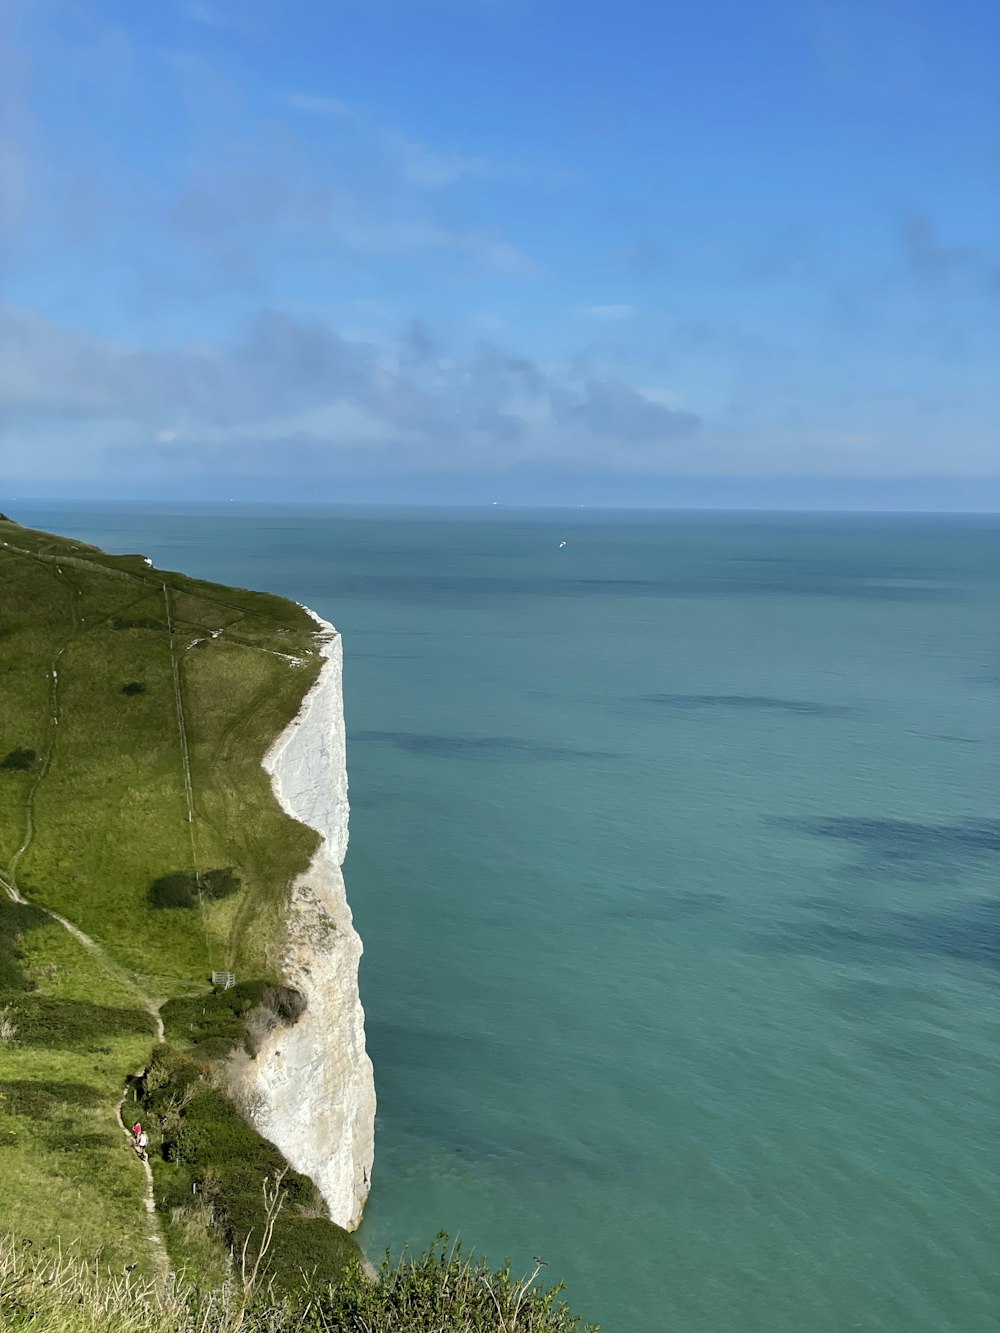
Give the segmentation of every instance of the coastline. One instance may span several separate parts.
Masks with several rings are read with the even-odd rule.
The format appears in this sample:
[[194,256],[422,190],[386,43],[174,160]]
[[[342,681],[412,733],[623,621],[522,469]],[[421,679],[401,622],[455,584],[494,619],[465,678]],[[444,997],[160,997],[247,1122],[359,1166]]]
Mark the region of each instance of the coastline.
[[307,1009],[291,1028],[279,1027],[267,1036],[245,1072],[245,1100],[255,1127],[280,1149],[294,1168],[313,1179],[324,1198],[332,1220],[349,1231],[358,1228],[369,1189],[374,1155],[375,1090],[372,1065],[365,1046],[364,1015],[358,988],[358,971],[363,945],[354,927],[341,868],[347,850],[349,813],[342,687],[342,642],[336,628],[305,607],[325,636],[322,669],[290,725],[278,736],[262,762],[283,811],[320,834],[320,842],[308,868],[293,881],[277,960],[287,983],[303,993]]

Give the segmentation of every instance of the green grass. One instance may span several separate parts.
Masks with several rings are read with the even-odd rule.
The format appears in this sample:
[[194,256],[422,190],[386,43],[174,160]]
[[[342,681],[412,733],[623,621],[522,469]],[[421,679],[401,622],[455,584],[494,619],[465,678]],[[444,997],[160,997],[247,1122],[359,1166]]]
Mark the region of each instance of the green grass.
[[[0,562],[6,590],[0,634],[0,677],[5,705],[0,722],[0,755],[28,749],[49,760],[41,782],[37,768],[0,770],[1,857],[8,862],[21,839],[33,790],[35,836],[16,868],[24,895],[70,917],[157,995],[179,994],[202,982],[213,965],[273,972],[261,941],[279,914],[291,878],[309,862],[316,835],[283,815],[259,763],[274,737],[292,718],[319,669],[315,624],[299,607],[276,597],[210,585],[181,575],[150,570],[138,557],[112,557],[88,547],[0,521]],[[149,913],[149,887],[162,876],[233,867],[243,886],[236,903],[210,902],[199,914]],[[175,702],[172,652],[177,662],[192,773],[195,819],[189,827]],[[50,726],[51,667],[59,661],[58,727]],[[174,644],[167,633],[163,582],[169,589]],[[253,915],[261,925],[250,934],[240,924]]]
[[467,1258],[443,1236],[421,1257],[384,1264],[375,1282],[357,1266],[334,1287],[319,1284],[291,1295],[279,1292],[268,1280],[266,1264],[256,1281],[236,1271],[214,1290],[179,1284],[166,1289],[128,1274],[109,1278],[82,1258],[26,1252],[8,1239],[0,1239],[0,1304],[10,1333],[167,1333],[597,1333],[596,1325],[582,1325],[562,1301],[561,1290],[539,1284],[540,1265],[530,1277],[516,1277],[507,1266],[497,1270],[473,1256]]
[[[228,588],[149,568],[140,556],[112,556],[84,544],[0,522],[0,873],[30,904],[0,903],[0,1011],[10,1014],[18,1035],[0,1043],[0,1189],[7,1223],[26,1238],[77,1240],[116,1264],[129,1256],[141,1237],[142,1174],[113,1118],[126,1076],[146,1063],[151,1043],[150,1003],[204,996],[212,968],[235,969],[261,986],[281,980],[267,943],[274,940],[290,882],[309,862],[317,836],[282,813],[259,762],[279,731],[290,721],[321,668],[315,623],[299,606],[270,595]],[[218,1237],[200,1237],[197,1217],[172,1222],[166,1213],[168,1240],[217,1269]],[[168,877],[202,884],[194,908],[152,907],[153,886]],[[174,678],[181,696],[192,781],[193,821],[189,819]],[[37,908],[58,912],[95,940],[99,952],[90,952]],[[211,1034],[201,1033],[202,1056]]]
[[[280,938],[280,918],[291,881],[315,851],[317,834],[283,815],[260,763],[274,738],[294,716],[321,666],[315,624],[302,609],[277,597],[208,584],[0,520],[0,876],[29,902],[0,901],[0,1196],[9,1237],[0,1243],[0,1307],[4,1328],[42,1333],[534,1333],[576,1333],[579,1325],[555,1292],[437,1244],[420,1258],[384,1265],[377,1283],[367,1277],[354,1239],[328,1221],[316,1188],[247,1123],[227,1095],[223,1062],[237,1047],[252,1053],[257,1033],[297,1017],[302,998],[283,985],[267,944]],[[145,1174],[114,1114],[128,1078],[125,1123],[140,1116],[150,1133],[157,1216],[179,1284],[165,1284],[153,1258],[144,1203]],[[177,708],[178,689],[185,721],[193,814],[190,821]],[[231,991],[208,990],[212,968],[236,969],[241,980]],[[57,911],[93,939],[88,948],[47,914]],[[162,1019],[168,1045],[153,1045],[154,1007]]]
[[0,1047],[0,1186],[5,1226],[37,1247],[75,1242],[113,1268],[134,1262],[142,1272],[148,1268],[141,1170],[115,1120],[113,1111],[122,1093],[123,1073],[141,1066],[148,1055],[153,1021],[122,982],[109,974],[71,935],[33,908],[6,903],[0,909],[0,926],[9,942],[16,938],[21,985],[0,991],[0,1009],[6,1011],[17,1033]]
[[214,990],[201,995],[173,999],[162,1007],[161,1013],[167,1041],[196,1058],[219,1058],[240,1047],[253,1055],[253,1035],[250,1029],[255,1012],[263,1012],[269,1022],[293,1023],[302,1012],[304,1001],[297,991],[265,980],[241,981],[227,990]]
[[269,1272],[276,1288],[290,1295],[302,1287],[303,1273],[316,1275],[324,1284],[339,1278],[346,1269],[361,1262],[361,1253],[351,1235],[327,1220],[323,1203],[312,1180],[288,1168],[279,1151],[242,1119],[209,1066],[169,1046],[158,1046],[138,1089],[143,1121],[151,1129],[151,1158],[154,1162],[157,1204],[179,1228],[192,1212],[196,1219],[208,1215],[231,1253],[239,1255],[264,1234],[266,1222],[265,1182],[274,1182],[281,1204],[269,1253]]

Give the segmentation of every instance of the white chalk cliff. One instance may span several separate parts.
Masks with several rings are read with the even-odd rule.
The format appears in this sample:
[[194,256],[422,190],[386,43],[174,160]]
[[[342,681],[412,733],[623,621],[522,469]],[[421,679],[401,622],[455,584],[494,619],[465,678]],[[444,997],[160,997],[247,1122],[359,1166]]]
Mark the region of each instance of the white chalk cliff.
[[358,971],[362,948],[347,900],[341,867],[347,848],[349,815],[342,685],[342,642],[334,627],[316,617],[325,634],[322,671],[292,723],[282,732],[263,761],[281,806],[291,816],[318,831],[322,839],[311,863],[292,885],[279,961],[285,981],[304,995],[306,1010],[293,1026],[275,1026],[247,1069],[254,1126],[279,1148],[293,1167],[313,1179],[327,1204],[333,1221],[350,1230],[358,1227],[369,1188],[374,1152],[375,1092],[372,1065],[365,1048],[364,1016],[358,989]]

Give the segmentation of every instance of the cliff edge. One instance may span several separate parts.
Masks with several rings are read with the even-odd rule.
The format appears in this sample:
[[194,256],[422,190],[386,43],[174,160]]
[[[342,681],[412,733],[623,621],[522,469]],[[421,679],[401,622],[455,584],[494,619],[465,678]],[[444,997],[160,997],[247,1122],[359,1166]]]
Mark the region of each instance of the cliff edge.
[[365,1048],[364,1016],[357,983],[362,947],[348,904],[341,867],[347,848],[349,815],[342,685],[342,641],[333,626],[315,616],[326,636],[321,673],[294,720],[279,736],[263,761],[281,807],[292,817],[318,831],[322,840],[308,868],[293,882],[278,961],[286,981],[304,996],[307,1009],[292,1027],[279,1027],[269,1034],[247,1071],[246,1101],[255,1127],[276,1145],[295,1169],[311,1177],[324,1197],[333,1221],[351,1231],[359,1225],[370,1184],[374,1153],[375,1092],[372,1065]]

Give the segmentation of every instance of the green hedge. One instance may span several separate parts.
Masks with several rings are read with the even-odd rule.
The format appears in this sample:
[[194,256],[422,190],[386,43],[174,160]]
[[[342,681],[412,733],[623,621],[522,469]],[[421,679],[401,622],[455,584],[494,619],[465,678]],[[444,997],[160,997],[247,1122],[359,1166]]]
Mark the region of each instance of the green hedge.
[[262,1006],[281,1022],[292,1024],[304,1011],[305,1001],[297,990],[260,979],[243,981],[226,990],[216,989],[199,996],[178,998],[167,1002],[160,1010],[168,1042],[187,1048],[190,1056],[202,1059],[220,1059],[241,1044],[250,1054],[252,1045],[246,1027],[246,1020],[252,1011]]
[[51,1048],[73,1046],[92,1042],[110,1034],[153,1034],[155,1026],[152,1016],[141,1009],[101,1005],[88,1001],[30,994],[26,994],[11,1001],[17,1027],[17,1038],[19,1045]]
[[279,1291],[292,1292],[302,1289],[303,1273],[322,1284],[334,1281],[361,1259],[361,1252],[349,1234],[329,1221],[313,1215],[323,1204],[311,1179],[290,1169],[278,1149],[254,1130],[228,1098],[207,1080],[208,1067],[172,1047],[158,1046],[138,1087],[144,1122],[162,1161],[155,1172],[157,1206],[168,1213],[173,1209],[207,1206],[230,1251],[239,1256],[249,1235],[251,1255],[260,1239],[265,1221],[262,1185],[284,1173],[281,1187],[284,1198],[268,1260],[268,1274]]
[[93,1107],[101,1102],[101,1091],[86,1083],[63,1080],[11,1080],[7,1079],[0,1086],[2,1094],[2,1108],[6,1113],[30,1118],[36,1120],[47,1120],[60,1115],[70,1107]]
[[499,1333],[503,1330],[515,1330],[519,1333],[597,1333],[597,1325],[582,1325],[561,1298],[562,1285],[549,1288],[534,1285],[543,1267],[539,1261],[531,1278],[515,1278],[508,1262],[495,1271],[485,1259],[463,1256],[460,1246],[449,1247],[447,1235],[440,1233],[433,1247],[416,1259],[405,1257],[395,1265],[386,1258],[376,1283],[366,1279],[360,1270],[353,1271],[343,1283],[312,1296],[307,1306],[291,1314],[285,1327],[298,1333],[413,1333]]

